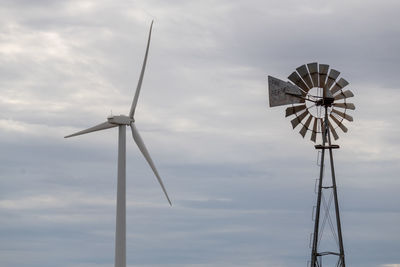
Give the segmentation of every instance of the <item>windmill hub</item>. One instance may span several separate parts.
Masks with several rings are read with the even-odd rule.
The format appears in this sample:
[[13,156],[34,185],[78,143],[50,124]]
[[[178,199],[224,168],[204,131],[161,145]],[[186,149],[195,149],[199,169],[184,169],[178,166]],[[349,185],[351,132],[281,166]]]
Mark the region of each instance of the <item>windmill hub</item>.
[[332,97],[325,97],[317,101],[316,102],[316,106],[322,106],[331,107],[334,101],[334,98]]
[[135,119],[129,117],[125,115],[121,115],[115,116],[112,115],[107,118],[108,122],[113,123],[111,124],[124,125],[129,125],[136,120],[133,120]]
[[[303,105],[305,105],[306,110],[309,112],[312,117],[320,119],[323,118],[324,114],[324,107],[326,102],[323,97],[322,94],[322,88],[318,87],[314,87],[309,90],[305,96],[306,100]],[[331,108],[329,105],[329,112]]]

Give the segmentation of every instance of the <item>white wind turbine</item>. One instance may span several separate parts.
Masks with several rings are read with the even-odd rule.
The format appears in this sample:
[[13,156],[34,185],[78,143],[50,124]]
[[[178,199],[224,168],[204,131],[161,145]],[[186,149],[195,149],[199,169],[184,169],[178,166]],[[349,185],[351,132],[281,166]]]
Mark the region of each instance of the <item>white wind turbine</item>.
[[126,126],[130,126],[133,138],[143,155],[152,169],[170,205],[172,205],[162,181],[146,147],[134,123],[135,121],[134,116],[143,79],[147,60],[153,23],[152,21],[150,28],[146,50],[140,76],[133,101],[130,109],[129,116],[124,115],[114,116],[108,116],[107,121],[95,126],[78,132],[64,137],[66,138],[115,127],[119,127],[118,146],[118,166],[117,199],[116,226],[115,249],[115,267],[126,267]]

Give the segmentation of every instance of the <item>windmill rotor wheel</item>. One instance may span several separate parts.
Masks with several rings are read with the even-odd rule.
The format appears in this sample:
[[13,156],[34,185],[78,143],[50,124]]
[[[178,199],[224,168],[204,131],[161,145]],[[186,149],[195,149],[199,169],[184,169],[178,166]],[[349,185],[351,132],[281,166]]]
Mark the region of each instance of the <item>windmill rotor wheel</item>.
[[[338,79],[340,72],[334,69],[329,69],[329,65],[315,63],[304,64],[298,68],[287,78],[301,90],[303,100],[286,109],[286,117],[294,117],[291,121],[293,129],[301,125],[300,133],[303,139],[309,130],[311,134],[310,140],[315,143],[318,135],[322,137],[322,132],[326,106],[328,109],[328,121],[329,129],[336,141],[339,137],[336,130],[339,128],[344,132],[349,131],[344,124],[344,120],[353,121],[353,117],[348,114],[350,110],[355,110],[355,104],[347,102],[347,99],[354,96],[353,92],[344,89],[349,83],[343,78]],[[327,99],[331,99],[327,105]]]

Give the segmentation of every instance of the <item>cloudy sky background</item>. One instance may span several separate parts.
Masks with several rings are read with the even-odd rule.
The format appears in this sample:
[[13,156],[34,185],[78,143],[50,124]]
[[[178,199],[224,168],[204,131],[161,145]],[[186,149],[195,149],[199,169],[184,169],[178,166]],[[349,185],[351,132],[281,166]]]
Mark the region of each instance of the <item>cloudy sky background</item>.
[[169,207],[151,171],[132,140],[127,143],[127,266],[306,266],[310,253],[309,236],[313,229],[312,208],[315,203],[314,182],[318,175],[317,154],[307,134],[304,140],[284,117],[284,107],[268,108],[267,74],[284,79],[301,64],[317,61],[338,69],[350,83],[356,107],[347,135],[341,132],[335,157],[347,265],[358,267],[400,267],[400,212],[399,175],[400,145],[398,68],[400,61],[399,1],[227,1],[110,1],[0,0],[0,266],[83,267],[113,266],[116,187],[117,130],[113,129],[71,139],[62,136],[102,122],[109,114],[128,114],[142,63],[150,20],[155,21],[148,65],[136,114],[136,124],[160,172],[174,206]]

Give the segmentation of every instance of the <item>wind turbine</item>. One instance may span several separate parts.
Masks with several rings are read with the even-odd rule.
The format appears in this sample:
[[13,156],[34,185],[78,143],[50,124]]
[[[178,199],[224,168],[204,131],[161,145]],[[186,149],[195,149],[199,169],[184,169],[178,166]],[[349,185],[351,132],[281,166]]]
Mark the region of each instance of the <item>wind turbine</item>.
[[141,152],[150,166],[154,173],[170,205],[172,205],[163,183],[144,143],[135,125],[134,115],[137,104],[145,70],[148,54],[151,36],[153,21],[152,22],[150,28],[146,50],[144,59],[138,83],[131,107],[128,116],[124,115],[112,116],[107,117],[107,121],[90,128],[86,129],[64,137],[67,138],[110,128],[118,127],[119,132],[118,139],[118,170],[117,174],[118,178],[117,187],[117,201],[116,224],[115,251],[115,267],[126,267],[126,126],[130,126],[133,138]]

